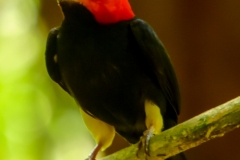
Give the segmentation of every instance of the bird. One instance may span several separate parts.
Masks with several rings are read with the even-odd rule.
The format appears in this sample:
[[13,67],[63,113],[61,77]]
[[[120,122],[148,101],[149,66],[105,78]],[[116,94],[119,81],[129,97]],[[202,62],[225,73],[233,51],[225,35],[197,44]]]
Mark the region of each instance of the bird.
[[[96,146],[87,159],[90,160],[95,160],[99,151],[103,151],[111,145],[116,132],[132,144],[138,143],[142,137],[146,137],[144,142],[148,145],[149,139],[160,132],[176,125],[180,111],[180,93],[177,78],[170,58],[164,46],[154,31],[149,24],[135,15],[128,0],[57,0],[58,4],[63,14],[63,20],[60,26],[54,28],[49,32],[46,45],[45,58],[47,71],[51,79],[54,81],[73,98],[79,106],[80,112],[87,127],[96,141]],[[178,155],[167,160],[175,160],[175,158],[185,159],[183,155]]]

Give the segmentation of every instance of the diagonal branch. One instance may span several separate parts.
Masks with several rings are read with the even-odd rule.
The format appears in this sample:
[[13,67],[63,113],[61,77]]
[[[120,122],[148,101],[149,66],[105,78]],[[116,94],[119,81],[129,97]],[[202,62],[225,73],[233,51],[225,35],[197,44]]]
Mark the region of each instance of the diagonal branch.
[[[234,99],[219,106],[205,112],[172,128],[163,132],[159,135],[152,138],[150,144],[150,153],[151,157],[155,157],[155,159],[162,160],[197,146],[201,144],[217,137],[221,137],[228,132],[236,128],[240,127],[240,96]],[[99,160],[141,160],[135,156],[138,149],[137,144],[131,146],[117,152]]]

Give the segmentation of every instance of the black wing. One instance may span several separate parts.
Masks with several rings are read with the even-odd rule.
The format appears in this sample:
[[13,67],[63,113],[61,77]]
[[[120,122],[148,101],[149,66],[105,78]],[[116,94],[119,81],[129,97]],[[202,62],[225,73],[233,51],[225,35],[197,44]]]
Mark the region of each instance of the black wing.
[[57,39],[59,31],[59,28],[54,28],[49,32],[48,36],[46,48],[45,54],[46,66],[48,73],[52,80],[59,84],[63,89],[69,93],[69,92],[65,84],[63,83],[61,74],[57,61]]
[[147,65],[150,66],[154,73],[162,90],[168,101],[171,105],[177,114],[179,114],[180,110],[180,96],[179,89],[176,76],[172,65],[169,57],[163,45],[152,28],[145,22],[143,20],[135,18],[131,23],[131,28],[132,32],[146,59]]

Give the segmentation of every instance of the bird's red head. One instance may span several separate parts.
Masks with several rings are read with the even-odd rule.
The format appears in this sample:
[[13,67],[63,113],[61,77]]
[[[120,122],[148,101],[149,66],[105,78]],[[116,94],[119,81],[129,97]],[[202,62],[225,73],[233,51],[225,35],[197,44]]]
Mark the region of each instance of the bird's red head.
[[78,0],[81,4],[85,6],[94,16],[96,20],[97,21],[102,24],[107,24],[116,23],[120,21],[129,20],[133,18],[134,16],[134,14],[128,1],[129,0]]

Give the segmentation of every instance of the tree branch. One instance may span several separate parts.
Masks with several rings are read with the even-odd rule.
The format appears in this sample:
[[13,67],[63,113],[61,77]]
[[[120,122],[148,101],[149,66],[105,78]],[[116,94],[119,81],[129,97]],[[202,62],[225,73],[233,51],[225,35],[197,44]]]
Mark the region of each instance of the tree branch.
[[[228,132],[236,128],[240,127],[240,96],[234,99],[219,106],[205,112],[172,128],[165,131],[160,134],[153,137],[150,142],[150,153],[151,157],[156,157],[154,158],[158,160],[162,160],[194,147],[195,147],[201,144],[217,137],[221,137]],[[136,155],[138,148],[138,144],[136,144],[131,146],[117,152],[99,160],[141,160]]]

